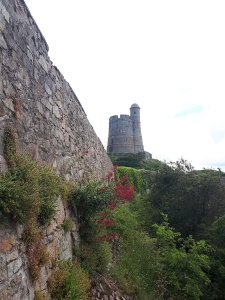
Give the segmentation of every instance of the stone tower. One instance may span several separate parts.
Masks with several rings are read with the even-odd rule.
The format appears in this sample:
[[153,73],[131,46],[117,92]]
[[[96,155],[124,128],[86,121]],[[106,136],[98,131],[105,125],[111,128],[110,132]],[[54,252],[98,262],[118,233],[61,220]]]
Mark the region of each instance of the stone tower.
[[142,138],[140,120],[140,107],[135,102],[130,108],[130,117],[132,121],[133,129],[133,137],[134,149],[134,153],[143,152],[144,152],[144,148]]
[[120,118],[116,115],[110,117],[109,122],[109,129],[108,142],[107,151],[109,154],[118,153],[133,153],[144,152],[144,148],[142,139],[140,121],[140,108],[137,104],[133,104],[130,108],[130,115],[120,115]]

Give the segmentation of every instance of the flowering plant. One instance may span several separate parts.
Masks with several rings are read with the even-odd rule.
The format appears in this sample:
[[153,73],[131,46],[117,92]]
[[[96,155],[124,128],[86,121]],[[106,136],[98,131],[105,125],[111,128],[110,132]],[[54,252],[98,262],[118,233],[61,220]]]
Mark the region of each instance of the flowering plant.
[[[118,166],[114,166],[103,179],[97,182],[93,182],[89,183],[84,187],[75,187],[72,191],[69,200],[69,207],[76,207],[77,211],[79,224],[81,225],[82,231],[85,232],[88,230],[83,230],[89,226],[91,222],[93,227],[93,218],[99,218],[97,222],[99,229],[110,225],[114,222],[107,218],[107,210],[114,210],[118,203],[124,203],[132,200],[135,189],[130,183],[123,184],[127,177],[127,175],[117,179],[114,178],[114,172],[117,167]],[[104,212],[102,216],[100,212]]]

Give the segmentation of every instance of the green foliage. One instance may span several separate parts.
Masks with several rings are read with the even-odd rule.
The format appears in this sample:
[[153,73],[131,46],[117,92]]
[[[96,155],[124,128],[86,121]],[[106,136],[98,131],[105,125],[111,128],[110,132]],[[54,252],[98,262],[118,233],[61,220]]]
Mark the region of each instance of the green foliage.
[[35,290],[34,293],[34,299],[32,300],[46,300],[46,293],[42,292],[38,290]]
[[12,128],[5,128],[5,138],[4,136],[5,146],[4,151],[5,157],[9,165],[9,169],[4,173],[0,174],[0,217],[6,222],[8,218],[11,218],[17,222],[23,224],[35,223],[37,220],[43,225],[49,224],[56,210],[56,199],[59,192],[59,186],[60,182],[59,178],[51,168],[47,166],[38,167],[37,163],[33,161],[26,155],[21,155],[16,152],[16,140]]
[[38,181],[38,169],[36,163],[32,161],[26,156],[17,156],[14,161],[14,164],[4,173],[0,174],[0,212],[1,218],[7,219],[7,217],[10,217],[17,222],[22,224],[26,224],[35,220],[39,212],[40,206],[39,190]]
[[103,193],[100,191],[100,187],[99,183],[93,182],[86,185],[86,186],[82,188],[76,187],[72,189],[68,202],[69,207],[72,208],[76,207],[78,212],[78,217],[79,221],[79,225],[87,227],[92,216],[93,216],[99,211],[108,203],[110,202],[110,198],[109,197],[110,191],[106,192],[108,193]]
[[130,167],[135,168],[139,168],[141,167],[142,157],[141,153],[134,154],[130,153],[124,153],[120,154],[113,154],[109,155],[114,165]]
[[[123,176],[128,175],[128,177],[125,182],[126,183],[130,182],[132,186],[136,186],[135,187],[136,192],[142,193],[146,192],[146,191],[148,187],[146,175],[146,171],[142,170],[138,170],[130,167],[117,167],[117,168],[115,171],[115,178],[117,179]],[[148,176],[150,176],[149,172],[147,172],[148,174]]]
[[204,287],[210,283],[210,280],[207,276],[204,270],[208,270],[210,266],[209,258],[206,254],[210,247],[202,240],[197,242],[190,236],[185,239],[181,238],[179,233],[175,232],[173,228],[169,227],[168,218],[164,214],[164,219],[163,223],[159,225],[155,224],[154,227],[156,231],[156,237],[155,241],[157,250],[157,259],[161,270],[159,279],[164,281],[164,288],[163,299],[186,299],[194,299],[198,300],[203,295]]
[[50,256],[48,252],[47,253],[47,248],[42,244],[41,237],[41,233],[39,233],[37,228],[34,226],[30,225],[24,232],[22,237],[24,242],[26,242],[27,246],[27,255],[29,263],[29,269],[32,280],[34,281],[39,280],[41,267],[49,263],[50,259]]
[[72,229],[73,225],[73,221],[69,218],[65,218],[63,221],[62,227],[63,229],[66,233],[70,231]]
[[66,179],[65,181],[65,177],[61,176],[61,183],[59,187],[59,189],[61,196],[63,202],[67,202],[68,199],[70,195],[71,191],[74,187],[75,185],[73,181],[71,180],[67,181]]
[[0,214],[3,218],[12,217],[12,219],[21,224],[26,224],[36,222],[37,216],[39,221],[42,225],[49,224],[55,212],[56,206],[56,200],[58,193],[59,180],[56,174],[48,167],[38,167],[36,162],[32,161],[27,155],[15,156],[13,165],[4,173],[0,174]]
[[4,131],[4,137],[3,141],[4,145],[4,157],[6,160],[9,166],[10,166],[13,164],[15,155],[16,155],[17,151],[17,145],[16,136],[14,130],[9,126],[7,126]]
[[151,159],[147,160],[143,160],[140,165],[141,169],[143,169],[155,172],[156,171],[158,171],[165,163],[156,159]]
[[212,170],[205,170],[205,172],[197,176],[192,167],[187,161],[181,159],[181,160],[169,165],[162,165],[162,166],[155,176],[148,199],[149,203],[149,214],[152,218],[152,209],[159,214],[154,216],[153,222],[157,222],[161,220],[160,212],[163,212],[168,215],[171,225],[184,236],[188,236],[190,234],[197,235],[201,224],[203,223],[208,226],[212,224],[216,216],[222,216],[225,212],[225,185],[221,183],[220,173]]
[[66,261],[60,261],[56,269],[52,273],[52,274],[48,280],[48,290],[50,293],[52,300],[87,300],[88,298],[87,290],[90,288],[90,282],[86,272],[82,269],[78,262]]
[[112,226],[112,230],[118,234],[118,239],[113,242],[113,252],[116,262],[112,267],[110,271],[123,291],[140,300],[150,300],[157,299],[155,291],[155,276],[154,272],[155,268],[155,254],[154,245],[148,235],[140,231],[140,223],[139,225],[136,211],[132,209],[132,204],[130,203],[124,205],[120,205],[113,211],[111,213],[115,220]]
[[110,244],[106,241],[102,243],[96,240],[92,240],[92,242],[90,243],[85,243],[83,242],[77,252],[77,255],[80,261],[80,263],[83,269],[84,269],[88,272],[90,276],[93,276],[96,272],[102,274],[106,273],[112,257],[111,254],[111,248]]
[[109,156],[113,164],[113,165],[117,165],[120,167],[128,167],[138,169],[143,169],[151,171],[156,171],[160,169],[161,165],[165,164],[164,163],[156,159],[151,159],[145,160],[144,161],[141,153],[134,154],[130,153],[122,153],[120,154],[109,154]]
[[59,194],[59,186],[60,182],[59,178],[54,171],[53,171],[51,167],[47,166],[43,166],[38,168],[38,179],[39,193],[38,195],[41,203],[38,218],[38,222],[39,220],[40,224],[45,225],[50,223],[55,213],[56,209],[56,201],[57,197]]
[[223,216],[216,219],[212,226],[210,230],[210,238],[213,244],[213,245],[217,247],[225,250],[225,215],[223,215]]
[[217,218],[215,222],[212,224],[211,228],[207,228],[204,233],[206,240],[213,246],[213,250],[209,253],[211,269],[210,270],[209,275],[211,279],[211,283],[207,290],[205,298],[206,300],[210,299],[211,300],[213,299],[220,300],[224,299],[225,289],[224,283],[225,281],[225,214],[224,216]]

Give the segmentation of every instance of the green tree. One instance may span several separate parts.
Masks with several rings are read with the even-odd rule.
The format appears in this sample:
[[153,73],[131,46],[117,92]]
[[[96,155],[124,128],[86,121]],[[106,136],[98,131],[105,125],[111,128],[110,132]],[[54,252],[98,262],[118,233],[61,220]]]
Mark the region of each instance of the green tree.
[[[190,234],[196,235],[198,232],[201,224],[208,226],[212,225],[216,217],[222,216],[225,212],[225,185],[221,182],[220,172],[212,170],[205,170],[197,176],[192,166],[185,160],[182,159],[174,163],[162,165],[160,169],[156,174],[147,200],[149,204],[149,215],[154,216],[152,221],[159,222],[161,219],[160,211],[168,215],[171,225],[184,236],[188,236]],[[154,215],[152,212],[152,207],[154,210]]]
[[207,239],[207,241],[213,245],[213,250],[209,253],[211,269],[209,275],[211,280],[211,284],[209,286],[205,296],[204,300],[220,300],[224,299],[225,291],[225,284],[224,286],[225,278],[225,215],[216,220],[212,225],[210,229],[205,230],[205,234],[204,234]]
[[161,294],[162,299],[175,299],[180,300],[193,299],[198,300],[202,296],[206,286],[210,283],[210,279],[207,276],[205,270],[209,269],[209,257],[205,254],[208,250],[209,246],[203,240],[196,242],[190,235],[186,239],[180,238],[181,234],[169,226],[167,215],[163,215],[164,220],[161,225],[153,224],[156,231],[155,246],[157,250],[157,257],[158,265],[157,270],[159,294]]

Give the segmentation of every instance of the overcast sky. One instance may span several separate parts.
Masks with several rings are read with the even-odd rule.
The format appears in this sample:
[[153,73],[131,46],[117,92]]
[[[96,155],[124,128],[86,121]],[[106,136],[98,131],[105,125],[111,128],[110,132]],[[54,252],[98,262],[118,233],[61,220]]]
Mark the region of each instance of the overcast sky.
[[114,115],[129,114],[129,108],[134,103],[140,104],[141,112],[141,124],[144,147],[153,157],[163,161],[177,160],[182,157],[192,163],[195,169],[220,167],[225,172],[225,1],[208,0],[164,0],[64,0],[24,0],[50,47],[49,56],[53,63],[62,73],[73,89],[86,112],[88,118],[105,147],[107,146],[109,116]]

